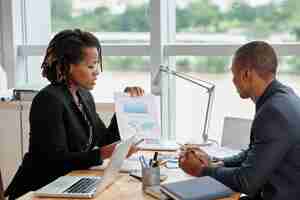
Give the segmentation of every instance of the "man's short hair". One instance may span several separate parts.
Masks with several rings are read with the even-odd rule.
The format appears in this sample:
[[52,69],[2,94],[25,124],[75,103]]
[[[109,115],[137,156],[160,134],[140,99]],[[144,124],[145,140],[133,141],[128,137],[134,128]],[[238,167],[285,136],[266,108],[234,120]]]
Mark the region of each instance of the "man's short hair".
[[261,78],[269,77],[271,75],[275,75],[277,71],[277,68],[278,62],[276,54],[272,46],[265,42],[261,41],[252,41],[240,47],[236,52],[234,56],[234,61],[238,61],[240,69],[249,67],[255,70]]

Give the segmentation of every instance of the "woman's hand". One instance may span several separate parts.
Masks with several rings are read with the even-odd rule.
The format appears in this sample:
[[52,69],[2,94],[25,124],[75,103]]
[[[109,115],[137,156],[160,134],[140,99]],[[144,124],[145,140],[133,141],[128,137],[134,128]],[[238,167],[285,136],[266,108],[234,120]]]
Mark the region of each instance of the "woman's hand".
[[102,159],[105,159],[110,158],[115,148],[118,143],[119,142],[117,142],[101,147],[100,150],[100,154]]
[[135,145],[131,145],[131,146],[126,157],[128,158],[132,155],[139,151],[140,149]]
[[[114,150],[116,146],[119,142],[117,142],[101,147],[100,150],[101,158],[104,159],[110,158],[111,157]],[[140,150],[136,145],[131,145],[131,146],[126,157],[128,158],[129,157]]]
[[124,92],[130,94],[128,95],[134,97],[139,96],[144,96],[144,90],[140,87],[126,87],[124,91]]

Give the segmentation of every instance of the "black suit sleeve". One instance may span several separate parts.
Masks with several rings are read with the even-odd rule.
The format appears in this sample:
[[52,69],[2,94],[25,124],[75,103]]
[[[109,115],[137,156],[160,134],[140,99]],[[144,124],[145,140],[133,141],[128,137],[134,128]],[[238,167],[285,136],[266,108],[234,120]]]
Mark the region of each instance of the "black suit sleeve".
[[229,157],[223,159],[224,165],[226,167],[239,167],[245,160],[246,159],[248,150],[245,150],[236,155]]
[[110,143],[117,141],[121,139],[119,132],[119,130],[117,122],[116,114],[114,114],[111,120],[110,124],[108,128],[108,132],[111,133],[109,139]]
[[112,118],[109,126],[107,128],[106,126],[102,120],[100,118],[96,110],[96,107],[94,99],[92,95],[89,92],[87,93],[88,97],[88,101],[93,110],[93,111],[96,118],[97,129],[96,127],[97,132],[96,133],[98,142],[97,142],[100,147],[103,146],[108,145],[121,139],[120,136],[117,121],[115,113]]
[[286,118],[274,108],[267,108],[263,115],[257,117],[253,125],[252,130],[255,134],[254,140],[250,147],[245,160],[240,167],[231,168],[227,167],[207,168],[204,171],[204,175],[208,175],[213,177],[234,190],[240,192],[250,195],[255,195],[258,191],[266,182],[271,173],[276,169],[281,167],[280,164],[288,151],[292,142],[288,139],[289,132],[288,122]]
[[33,134],[31,138],[31,144],[32,152],[34,152],[34,156],[38,156],[43,159],[47,158],[47,162],[54,163],[56,167],[63,169],[66,171],[77,169],[85,169],[91,166],[101,164],[102,160],[100,156],[99,150],[93,150],[85,152],[71,152],[68,147],[68,138],[66,130],[67,128],[65,125],[67,119],[64,118],[64,109],[65,107],[62,101],[56,96],[46,91],[44,91],[39,93],[33,101],[30,116],[30,121],[31,129]]

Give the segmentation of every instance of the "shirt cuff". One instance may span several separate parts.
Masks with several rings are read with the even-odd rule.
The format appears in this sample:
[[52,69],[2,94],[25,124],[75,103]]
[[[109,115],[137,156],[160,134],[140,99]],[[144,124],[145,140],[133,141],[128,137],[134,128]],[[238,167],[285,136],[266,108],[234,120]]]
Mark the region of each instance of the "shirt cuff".
[[231,157],[227,157],[229,158],[224,158],[223,160],[224,166],[234,166],[235,162],[234,161]]
[[103,161],[100,154],[100,150],[99,149],[95,149],[91,151],[92,156],[91,157],[95,158],[93,159],[94,161],[93,165],[102,165],[103,163]]
[[206,167],[203,169],[202,176],[212,176],[213,177],[216,172],[217,168],[218,167]]

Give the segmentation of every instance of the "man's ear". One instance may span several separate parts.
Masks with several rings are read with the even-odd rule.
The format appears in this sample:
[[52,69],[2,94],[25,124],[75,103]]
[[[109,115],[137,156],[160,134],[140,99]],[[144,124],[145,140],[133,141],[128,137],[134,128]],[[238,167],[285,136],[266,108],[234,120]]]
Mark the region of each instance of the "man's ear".
[[241,76],[243,81],[246,81],[250,79],[252,74],[251,75],[252,72],[250,68],[248,68],[244,69],[241,73]]

